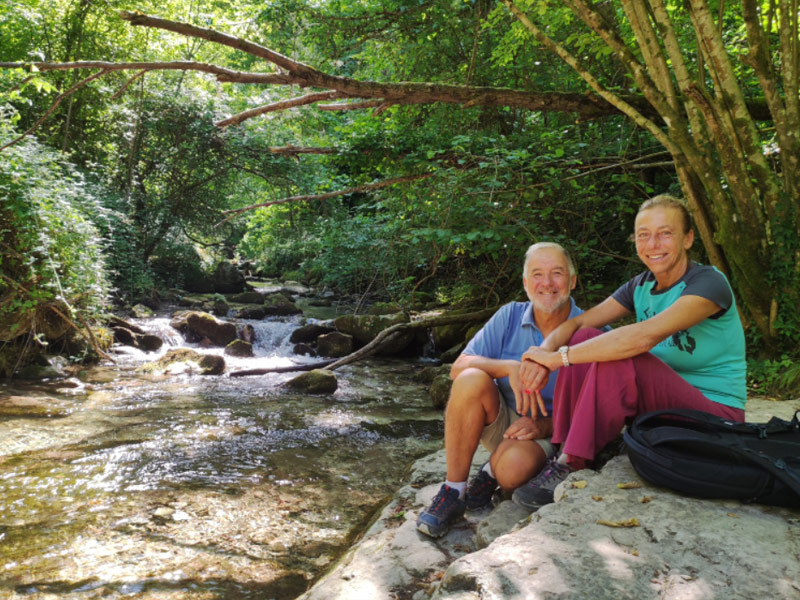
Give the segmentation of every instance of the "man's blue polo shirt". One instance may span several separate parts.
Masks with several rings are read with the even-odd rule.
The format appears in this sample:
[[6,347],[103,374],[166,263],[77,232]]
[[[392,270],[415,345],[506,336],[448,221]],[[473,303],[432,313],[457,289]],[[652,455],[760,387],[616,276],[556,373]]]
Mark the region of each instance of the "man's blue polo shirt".
[[[544,336],[534,322],[532,303],[528,302],[511,302],[500,308],[470,341],[462,353],[463,354],[494,359],[507,359],[520,360],[523,353],[533,346],[538,346],[543,342]],[[509,408],[516,413],[516,401],[507,377],[495,380]],[[541,391],[549,414],[552,415],[552,400],[558,372],[550,376],[547,386]],[[569,319],[585,312],[577,307],[574,301],[571,297]]]

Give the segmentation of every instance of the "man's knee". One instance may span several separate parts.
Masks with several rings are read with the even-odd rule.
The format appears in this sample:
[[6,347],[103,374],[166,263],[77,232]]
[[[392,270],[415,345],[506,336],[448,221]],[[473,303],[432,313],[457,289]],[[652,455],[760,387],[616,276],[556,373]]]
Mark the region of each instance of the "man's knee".
[[462,371],[453,382],[448,403],[446,409],[447,413],[480,406],[490,419],[490,423],[497,416],[500,398],[499,391],[492,377],[482,370],[473,368],[467,368]]

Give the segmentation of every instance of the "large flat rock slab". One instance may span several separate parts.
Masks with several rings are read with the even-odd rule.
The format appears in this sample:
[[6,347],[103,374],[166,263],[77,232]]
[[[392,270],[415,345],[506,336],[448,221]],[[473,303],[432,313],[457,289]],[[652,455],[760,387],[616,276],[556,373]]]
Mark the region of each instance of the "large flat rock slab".
[[[440,600],[512,599],[661,600],[759,599],[800,600],[800,511],[721,500],[699,500],[653,486],[639,478],[625,455],[614,458],[599,472],[587,470],[572,474],[557,490],[557,501],[529,516],[507,500],[492,511],[470,514],[441,539],[433,540],[415,531],[415,520],[439,488],[445,466],[443,450],[415,462],[404,485],[354,547],[304,596],[303,600],[387,599]],[[800,400],[777,402],[755,398],[747,404],[749,421],[767,421],[773,414],[789,420],[800,407]],[[481,451],[473,463],[473,473],[487,458]],[[618,487],[620,483],[634,483],[634,487]]]

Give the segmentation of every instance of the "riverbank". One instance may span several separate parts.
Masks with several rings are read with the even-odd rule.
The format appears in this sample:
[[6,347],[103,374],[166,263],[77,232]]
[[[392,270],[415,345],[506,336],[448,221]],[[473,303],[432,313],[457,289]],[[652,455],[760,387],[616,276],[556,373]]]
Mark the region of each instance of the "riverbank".
[[[688,498],[653,486],[638,477],[626,456],[614,457],[600,472],[580,471],[561,486],[556,502],[529,516],[508,500],[493,511],[470,516],[437,541],[417,533],[414,519],[437,491],[445,467],[443,450],[415,462],[403,486],[356,545],[310,591],[301,596],[301,600],[403,599],[424,600],[428,598],[456,600],[499,598],[629,599],[714,598],[766,598],[786,600],[800,599],[800,510]],[[777,402],[753,397],[748,403],[748,421],[767,421],[772,414],[788,420],[800,406],[800,400]],[[612,528],[596,521],[622,521],[637,518],[641,526]],[[640,487],[620,489],[617,483],[634,482]],[[473,464],[473,473],[486,457],[479,454]],[[584,488],[570,486],[576,480],[588,482]]]

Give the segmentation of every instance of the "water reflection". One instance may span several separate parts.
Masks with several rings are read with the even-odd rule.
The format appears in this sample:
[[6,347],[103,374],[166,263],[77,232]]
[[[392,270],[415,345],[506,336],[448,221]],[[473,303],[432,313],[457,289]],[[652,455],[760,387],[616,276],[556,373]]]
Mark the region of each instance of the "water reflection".
[[[169,598],[294,597],[341,552],[397,484],[411,459],[440,446],[441,415],[429,409],[424,389],[411,381],[411,364],[374,360],[339,370],[340,388],[332,397],[305,397],[287,393],[275,386],[292,375],[245,378],[182,376],[169,379],[140,375],[135,367],[154,357],[133,351],[121,356],[117,366],[83,371],[81,393],[62,394],[58,384],[0,389],[0,583],[0,596],[6,591],[31,599],[60,595],[82,598],[162,595]],[[306,359],[289,356],[288,339],[294,323],[264,324],[255,358],[227,360],[235,368]],[[157,319],[142,324],[157,331],[165,322]],[[27,398],[27,403],[3,402],[3,398]]]

